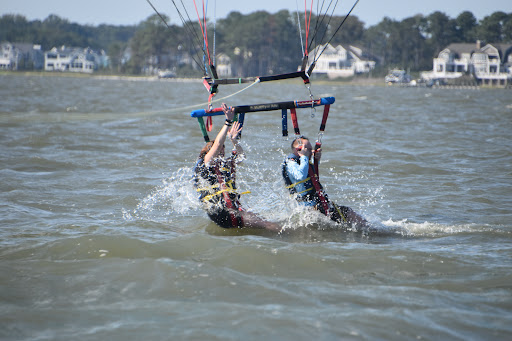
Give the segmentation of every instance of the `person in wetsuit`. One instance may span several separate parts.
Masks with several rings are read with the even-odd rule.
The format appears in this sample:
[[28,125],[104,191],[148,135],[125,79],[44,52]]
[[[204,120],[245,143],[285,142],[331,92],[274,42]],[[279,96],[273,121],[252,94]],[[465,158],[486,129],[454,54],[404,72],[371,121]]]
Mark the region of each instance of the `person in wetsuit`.
[[[223,103],[222,108],[226,118],[225,123],[213,142],[208,142],[201,151],[195,167],[195,187],[200,194],[200,198],[210,219],[223,228],[235,228],[239,227],[260,228],[276,231],[281,231],[279,225],[264,220],[253,213],[243,209],[239,201],[240,194],[237,192],[235,171],[237,163],[241,162],[245,156],[237,138],[242,130],[242,126],[237,122],[233,122],[235,114],[233,109]],[[224,144],[227,136],[232,143],[234,148],[230,154],[226,157]]]
[[287,156],[282,165],[282,173],[286,186],[289,191],[301,204],[312,207],[336,222],[347,226],[359,229],[369,226],[369,223],[350,208],[346,206],[339,206],[330,201],[318,178],[318,168],[322,152],[320,147],[313,153],[312,145],[307,137],[301,136],[293,140],[291,146],[292,153]]

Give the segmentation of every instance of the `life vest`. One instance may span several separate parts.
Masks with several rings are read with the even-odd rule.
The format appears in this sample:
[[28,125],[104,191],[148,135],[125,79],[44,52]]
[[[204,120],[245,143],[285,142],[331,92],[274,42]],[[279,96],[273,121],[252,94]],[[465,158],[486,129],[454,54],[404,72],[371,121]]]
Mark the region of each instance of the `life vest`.
[[204,159],[199,158],[194,168],[194,185],[199,195],[199,200],[208,206],[209,209],[221,209],[225,207],[238,209],[240,205],[239,200],[239,195],[236,189],[235,174],[235,159],[236,155],[233,155],[226,160],[219,162],[215,162],[214,166],[207,167],[204,163]]
[[239,201],[240,195],[250,193],[250,191],[239,193],[237,191],[235,180],[236,175],[235,171],[236,155],[236,151],[233,151],[231,157],[220,162],[216,162],[214,166],[208,168],[204,163],[204,159],[199,159],[194,169],[195,177],[195,187],[200,194],[199,198],[206,207],[208,215],[211,219],[222,227],[228,228],[233,227],[244,227],[243,217],[240,213],[243,209]]
[[[291,195],[295,196],[299,201],[309,202],[313,201],[316,202],[318,198],[315,189],[311,180],[311,177],[307,177],[306,179],[293,183],[290,178],[287,171],[287,160],[293,160],[299,164],[300,164],[300,157],[299,157],[292,153],[286,157],[282,165],[282,175],[286,185],[286,187],[289,191]],[[305,190],[298,192],[296,186],[300,184],[304,184]],[[308,168],[312,169],[313,165],[310,163]]]
[[[322,214],[329,215],[333,210],[333,206],[329,201],[328,197],[318,179],[317,170],[316,172],[315,167],[310,161],[308,172],[308,177],[305,179],[295,183],[292,183],[287,171],[287,161],[292,159],[300,165],[300,157],[299,157],[292,153],[284,161],[282,167],[282,174],[287,187],[291,195],[294,195],[299,201],[306,202],[311,202]],[[296,186],[303,183],[305,187],[305,191],[297,192]]]

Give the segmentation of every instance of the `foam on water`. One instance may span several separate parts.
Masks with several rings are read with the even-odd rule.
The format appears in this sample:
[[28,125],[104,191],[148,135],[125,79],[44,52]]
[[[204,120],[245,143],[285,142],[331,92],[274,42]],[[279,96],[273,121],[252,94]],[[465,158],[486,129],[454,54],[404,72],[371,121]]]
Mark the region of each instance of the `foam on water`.
[[[239,165],[239,172],[246,176],[237,176],[238,189],[243,192],[245,188],[251,188],[251,193],[242,196],[241,200],[243,208],[254,212],[267,220],[279,223],[282,227],[281,233],[291,232],[303,229],[311,229],[315,231],[356,231],[356,228],[343,228],[318,212],[302,205],[292,198],[284,187],[280,174],[269,178],[269,174],[276,174],[276,169],[257,169],[261,164],[249,161],[247,165]],[[183,167],[170,177],[162,180],[162,184],[152,190],[147,196],[140,200],[135,209],[131,211],[123,209],[123,219],[128,220],[141,220],[157,222],[171,222],[181,217],[201,217],[208,219],[200,203],[192,180],[193,170],[189,167]],[[358,186],[358,180],[363,182],[369,178],[362,172],[356,174],[349,172],[337,173],[333,172],[328,177],[345,184],[346,193],[342,188],[332,192],[332,196],[343,202],[359,203],[358,208],[359,212],[372,222],[372,229],[363,231],[364,235],[369,233],[409,235],[402,227],[391,226],[372,219],[377,219],[375,214],[370,214],[373,208],[380,206],[382,198],[382,187],[368,188]]]
[[[336,167],[327,167],[322,171],[324,184],[332,200],[352,207],[372,224],[371,230],[363,231],[363,235],[370,234],[409,237],[433,237],[461,233],[476,233],[489,231],[493,228],[476,224],[445,224],[433,221],[416,222],[410,221],[406,218],[393,218],[386,216],[389,206],[387,201],[385,185],[374,183],[370,175],[376,171],[372,168],[354,170],[336,171]],[[267,220],[279,223],[282,227],[282,233],[286,233],[306,229],[314,231],[338,231],[345,232],[356,231],[351,229],[344,229],[321,214],[303,206],[293,199],[284,188],[280,174],[280,169],[266,167],[258,161],[263,158],[276,164],[285,157],[284,149],[266,151],[258,150],[253,146],[242,141],[247,154],[253,154],[237,167],[237,182],[240,192],[250,188],[251,193],[242,195],[241,202],[244,208],[254,212]],[[154,188],[150,193],[140,200],[135,209],[131,210],[123,209],[124,220],[137,220],[166,223],[189,217],[194,217],[208,223],[209,219],[202,208],[192,181],[193,172],[192,167],[182,167],[169,177],[162,179],[162,184]],[[324,164],[329,164],[329,160],[324,160]]]

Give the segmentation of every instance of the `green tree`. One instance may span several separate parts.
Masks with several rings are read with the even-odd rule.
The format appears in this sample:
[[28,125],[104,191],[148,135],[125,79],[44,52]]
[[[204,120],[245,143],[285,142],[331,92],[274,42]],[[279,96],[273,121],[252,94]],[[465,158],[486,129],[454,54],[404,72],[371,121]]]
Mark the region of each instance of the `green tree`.
[[502,27],[503,29],[503,34],[504,42],[507,43],[512,43],[512,13],[507,14],[507,18]]
[[9,42],[30,42],[35,33],[33,28],[24,16],[18,15],[12,15],[8,14],[1,17],[0,20],[0,42],[8,41]]
[[342,44],[356,44],[361,42],[363,38],[364,32],[364,23],[359,20],[357,16],[350,16],[346,19],[344,23],[335,35],[335,31],[343,21],[345,18],[345,16],[333,16],[330,22],[329,26],[328,35],[325,40],[327,40],[333,37],[332,42],[333,45]]
[[425,60],[425,54],[430,51],[426,43],[426,40],[422,33],[425,23],[424,16],[418,15],[417,16],[404,19],[400,24],[398,29],[399,33],[399,39],[403,43],[398,47],[401,51],[400,63],[401,67],[417,70],[431,64],[431,59]]
[[386,38],[387,40],[387,34],[380,29],[381,28],[380,23],[369,28],[364,32],[363,41],[364,46],[367,50],[369,54],[375,56],[379,56],[380,64],[385,64],[387,61],[384,52],[386,48],[387,43]]
[[454,19],[450,19],[447,15],[439,11],[436,11],[428,16],[426,19],[427,20],[426,27],[426,31],[429,35],[429,42],[432,47],[435,54],[438,54],[441,50],[452,42],[456,41],[457,37],[456,21]]
[[510,16],[503,12],[499,11],[485,17],[480,23],[478,30],[478,39],[479,39],[488,43],[498,43],[505,42],[507,36],[510,36],[510,32],[506,32],[506,27],[510,28]]
[[[262,55],[268,57],[268,69],[263,71],[272,74],[284,73],[295,71],[300,64],[303,56],[301,49],[299,33],[293,19],[293,14],[286,10],[281,11],[268,17],[268,34],[264,41],[264,45],[262,49]],[[264,47],[267,43],[269,48]]]
[[271,74],[294,71],[300,63],[302,56],[299,35],[291,15],[288,11],[284,10],[272,15],[265,11],[257,11],[245,16],[238,12],[231,12],[226,19],[220,20],[217,25],[220,50],[230,56],[233,62],[234,71],[237,76],[251,76]]
[[110,58],[110,68],[120,74],[123,70],[123,58],[124,52],[128,44],[119,42],[114,42],[109,46],[108,50],[108,54]]
[[[105,50],[111,59],[112,69],[121,72],[140,73],[143,69],[178,68],[188,75],[200,75],[205,68],[203,58],[203,38],[198,22],[184,22],[183,26],[167,25],[155,14],[136,26],[123,26],[101,25],[97,27],[73,23],[56,15],[51,15],[43,20],[28,21],[24,16],[8,14],[0,17],[0,42],[29,43],[41,44],[44,51],[59,46],[78,47],[90,47],[97,50]],[[459,42],[471,43],[477,39],[490,43],[512,43],[512,13],[495,12],[478,22],[472,12],[464,11],[454,19],[439,11],[426,16],[418,15],[399,21],[385,18],[378,24],[365,29],[364,24],[355,16],[348,17],[342,28],[333,36],[334,32],[343,20],[345,16],[312,15],[308,46],[310,51],[332,38],[331,44],[350,44],[364,48],[369,55],[377,59],[382,68],[397,67],[418,70],[429,69],[433,58],[450,43]],[[216,42],[213,41],[213,23],[207,22],[210,53],[224,53],[231,57],[235,75],[250,76],[290,72],[296,70],[302,59],[300,36],[297,25],[297,13],[284,10],[273,14],[261,10],[246,15],[232,11],[226,18],[218,20],[216,26]],[[305,38],[304,12],[299,12],[303,40]],[[123,63],[128,47],[132,58],[127,65]],[[189,56],[196,61],[191,64]]]
[[113,46],[113,44],[126,44],[133,36],[136,30],[136,26],[121,26],[107,25],[103,24],[91,29],[91,38],[94,42],[94,44],[98,49],[109,50],[110,46]]
[[[168,58],[172,49],[175,37],[179,35],[179,29],[175,26],[167,26],[157,14],[151,16],[145,21],[140,24],[131,41],[130,45],[132,52],[132,57],[129,62],[128,69],[133,73],[137,74],[142,72],[144,68],[149,69],[151,72],[160,68],[168,68],[171,64]],[[168,21],[168,17],[164,16],[164,20]]]
[[476,41],[476,29],[478,25],[477,20],[473,14],[469,11],[465,11],[460,13],[456,19],[457,41],[460,42],[470,43]]
[[371,53],[380,56],[381,62],[384,65],[399,64],[401,59],[399,29],[399,22],[393,20],[387,17],[386,17],[378,24],[368,29],[364,38],[365,45]]

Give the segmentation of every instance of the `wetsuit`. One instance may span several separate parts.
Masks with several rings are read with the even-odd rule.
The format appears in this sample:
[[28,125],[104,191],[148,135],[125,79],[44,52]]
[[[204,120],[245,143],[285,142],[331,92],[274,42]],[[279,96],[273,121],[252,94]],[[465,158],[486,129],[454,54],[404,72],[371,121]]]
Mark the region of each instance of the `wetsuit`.
[[203,159],[198,160],[194,169],[194,185],[199,193],[199,197],[205,208],[210,219],[223,228],[242,227],[243,223],[241,212],[243,210],[239,202],[239,195],[236,191],[235,176],[235,166],[237,155],[235,151],[231,156],[220,162],[216,162],[211,166],[206,166]]
[[338,206],[334,203],[330,201],[322,186],[318,180],[318,176],[315,172],[313,164],[309,162],[309,158],[303,155],[299,157],[292,153],[286,157],[282,165],[282,173],[286,186],[291,194],[302,204],[308,206],[312,206],[323,214],[327,216],[332,220],[338,223],[348,223],[347,219],[350,208],[345,206]]

